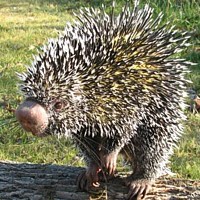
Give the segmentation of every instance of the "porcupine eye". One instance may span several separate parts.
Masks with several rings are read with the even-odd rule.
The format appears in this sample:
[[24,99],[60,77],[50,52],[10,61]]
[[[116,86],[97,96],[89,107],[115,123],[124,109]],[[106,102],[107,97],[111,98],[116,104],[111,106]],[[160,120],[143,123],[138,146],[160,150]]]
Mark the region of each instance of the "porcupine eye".
[[61,110],[64,106],[64,103],[61,101],[57,101],[54,105],[54,109],[57,111]]

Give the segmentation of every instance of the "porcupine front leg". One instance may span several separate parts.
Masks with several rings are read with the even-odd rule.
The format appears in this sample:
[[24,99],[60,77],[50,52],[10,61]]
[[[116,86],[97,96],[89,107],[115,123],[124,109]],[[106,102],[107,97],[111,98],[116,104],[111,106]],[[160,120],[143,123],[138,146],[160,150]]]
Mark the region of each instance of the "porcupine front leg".
[[93,187],[98,187],[99,185],[98,181],[99,181],[98,175],[101,170],[101,165],[99,151],[100,141],[98,137],[90,138],[92,137],[87,136],[80,138],[78,142],[78,146],[79,146],[84,156],[85,161],[87,166],[85,170],[77,176],[77,185],[80,190],[84,191],[88,191]]
[[87,169],[78,176],[77,180],[78,188],[85,191],[89,191],[92,187],[98,187],[100,186],[99,181],[103,181],[111,179],[114,175],[116,171],[116,166],[117,158],[119,151],[120,150],[116,150],[111,152],[100,151],[99,154],[99,161],[101,162],[98,162],[94,160],[90,160],[90,158],[86,159],[90,161],[87,162]]
[[131,142],[125,149],[132,162],[133,166],[133,174],[128,177],[126,182],[129,187],[129,192],[127,196],[127,200],[133,200],[142,198],[143,199],[150,189],[156,178],[160,176],[161,172],[165,170],[165,165],[167,161],[170,151],[171,153],[172,146],[168,138],[164,134],[160,128],[156,127],[144,126],[140,126],[137,133],[131,140]]
[[83,172],[78,175],[77,180],[77,185],[80,190],[84,191],[88,191],[93,187],[99,187],[99,185],[100,185],[98,181],[99,181],[98,173],[101,171],[101,167],[94,161],[90,160],[87,164],[87,168]]
[[[93,187],[99,187],[99,181],[106,180],[107,180],[113,177],[115,173],[116,169],[116,163],[118,154],[120,150],[119,148],[109,151],[110,150],[106,147],[107,145],[105,144],[103,139],[95,138],[92,139],[92,141],[90,137],[90,148],[86,148],[90,151],[85,150],[87,149],[81,148],[84,153],[87,166],[86,170],[79,175],[77,179],[77,184],[79,189],[86,191],[88,191]],[[89,141],[88,138],[87,141]]]

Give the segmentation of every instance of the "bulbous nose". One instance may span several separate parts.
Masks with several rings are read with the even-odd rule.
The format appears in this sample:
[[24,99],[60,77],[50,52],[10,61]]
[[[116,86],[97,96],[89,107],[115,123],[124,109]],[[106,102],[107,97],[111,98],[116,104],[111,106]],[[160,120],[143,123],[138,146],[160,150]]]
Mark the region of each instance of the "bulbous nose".
[[43,106],[42,106],[36,102],[29,100],[25,101],[17,108],[17,109],[15,113],[17,119],[20,123],[23,129],[29,132],[31,132],[35,135],[39,136],[43,136],[44,134],[44,132],[48,124],[48,116],[46,111]]

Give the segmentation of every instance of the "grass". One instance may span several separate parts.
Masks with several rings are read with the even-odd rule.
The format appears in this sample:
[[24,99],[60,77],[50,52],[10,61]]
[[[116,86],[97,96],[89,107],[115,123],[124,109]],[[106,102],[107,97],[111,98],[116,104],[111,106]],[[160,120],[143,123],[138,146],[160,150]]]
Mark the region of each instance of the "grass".
[[[44,163],[51,163],[73,165],[83,165],[83,162],[78,159],[76,150],[70,142],[64,139],[60,140],[54,137],[38,138],[26,133],[12,125],[12,115],[3,109],[5,102],[14,107],[18,105],[22,98],[21,94],[18,92],[17,83],[17,78],[15,72],[20,72],[24,70],[26,65],[30,65],[32,60],[32,54],[36,54],[40,47],[47,42],[48,38],[56,37],[58,33],[64,29],[66,22],[73,20],[72,11],[84,5],[90,6],[90,1],[83,0],[77,1],[71,1],[63,0],[59,1],[53,0],[44,1],[40,0],[33,1],[29,0],[12,0],[8,1],[4,0],[0,0],[0,94],[0,117],[4,120],[0,120],[0,160],[10,160],[23,162]],[[190,31],[192,34],[191,47],[180,55],[185,57],[189,60],[199,64],[191,68],[191,73],[187,76],[194,82],[189,86],[200,94],[200,27],[200,6],[197,0],[184,0],[180,1],[176,0],[167,1],[155,0],[149,0],[151,6],[155,8],[156,14],[162,11],[165,15],[163,22],[170,21],[180,29]],[[196,179],[200,179],[200,138],[199,134],[200,126],[200,114],[194,115],[188,112],[188,119],[185,125],[185,133],[181,140],[179,147],[175,152],[171,159],[172,163],[171,165],[173,172],[175,172],[181,177]],[[96,0],[92,5],[97,7],[100,6],[102,1]],[[110,5],[111,0],[105,0],[104,3]],[[122,6],[122,1],[117,1],[118,7]],[[5,122],[5,126],[1,125]]]

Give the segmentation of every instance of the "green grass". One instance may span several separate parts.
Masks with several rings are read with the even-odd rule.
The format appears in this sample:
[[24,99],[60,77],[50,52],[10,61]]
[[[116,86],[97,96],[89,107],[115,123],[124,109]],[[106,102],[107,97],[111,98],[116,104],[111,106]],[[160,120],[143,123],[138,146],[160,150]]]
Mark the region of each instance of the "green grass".
[[[32,54],[36,54],[40,47],[47,42],[48,38],[56,37],[58,32],[62,31],[67,21],[71,21],[73,17],[71,12],[85,5],[90,6],[90,1],[83,0],[77,1],[71,1],[63,0],[59,1],[53,0],[38,0],[34,1],[28,0],[0,0],[0,107],[0,119],[0,135],[0,160],[10,160],[23,162],[44,163],[50,163],[74,165],[81,165],[84,163],[78,159],[76,149],[70,142],[64,139],[60,139],[53,137],[37,138],[20,130],[12,122],[13,115],[3,109],[4,101],[16,108],[22,98],[17,87],[17,78],[15,72],[20,72],[24,70],[26,65],[30,65],[32,60]],[[161,11],[165,14],[164,18],[164,22],[169,21],[178,28],[192,33],[191,47],[186,51],[181,54],[181,57],[185,57],[189,60],[199,64],[191,68],[191,73],[187,76],[194,82],[189,86],[200,94],[200,19],[199,15],[200,11],[200,6],[197,0],[170,0],[149,0],[151,6],[155,8],[155,15]],[[200,179],[200,137],[199,133],[200,129],[200,114],[195,115],[188,113],[188,120],[185,125],[185,133],[181,140],[179,147],[175,152],[171,160],[172,162],[171,166],[174,172],[178,173],[178,176],[187,178]],[[92,5],[98,7],[104,1],[96,0]],[[104,3],[109,7],[111,0],[105,0]],[[117,1],[119,8],[122,4],[122,1]],[[4,122],[6,126],[1,126]],[[142,3],[146,2],[143,0]]]
[[199,114],[194,116],[193,114],[188,114],[188,120],[185,125],[185,133],[181,139],[180,146],[179,148],[175,150],[175,154],[172,157],[172,169],[173,171],[178,173],[179,176],[182,176],[188,178],[196,179],[200,179],[200,133],[200,116]]

